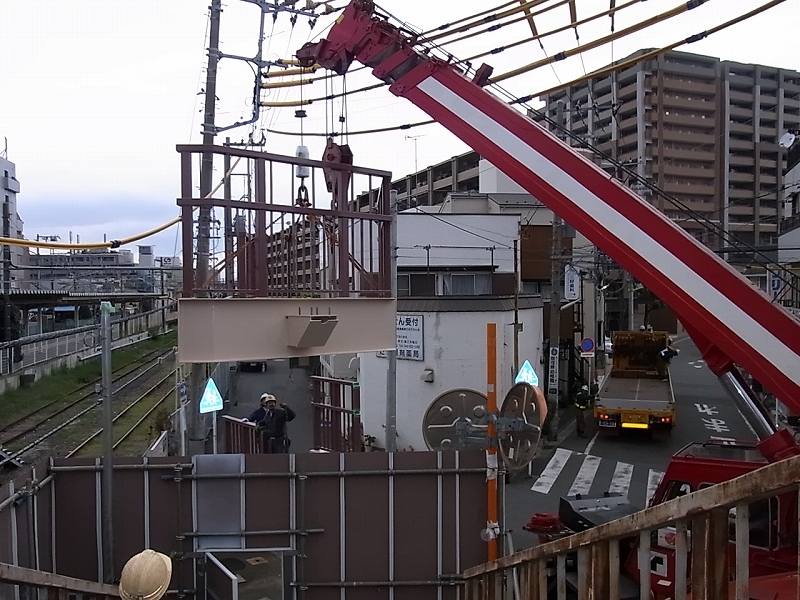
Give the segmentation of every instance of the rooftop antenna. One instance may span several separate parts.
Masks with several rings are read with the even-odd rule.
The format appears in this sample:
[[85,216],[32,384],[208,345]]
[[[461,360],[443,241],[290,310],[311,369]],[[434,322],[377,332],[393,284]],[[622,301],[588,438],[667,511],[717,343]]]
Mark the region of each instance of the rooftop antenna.
[[4,148],[2,152],[0,152],[0,157],[7,159],[8,157],[7,148],[8,144],[7,141],[7,137],[4,136]]

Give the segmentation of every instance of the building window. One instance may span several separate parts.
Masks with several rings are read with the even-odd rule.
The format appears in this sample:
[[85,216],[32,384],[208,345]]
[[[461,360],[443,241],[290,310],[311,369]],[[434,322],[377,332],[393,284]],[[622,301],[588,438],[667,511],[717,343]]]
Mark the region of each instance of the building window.
[[491,284],[491,275],[488,273],[454,273],[445,275],[444,282],[444,295],[466,296],[481,295],[489,295],[492,293]]
[[407,273],[405,274],[398,274],[397,281],[398,297],[419,296],[436,296],[436,274],[424,274]]

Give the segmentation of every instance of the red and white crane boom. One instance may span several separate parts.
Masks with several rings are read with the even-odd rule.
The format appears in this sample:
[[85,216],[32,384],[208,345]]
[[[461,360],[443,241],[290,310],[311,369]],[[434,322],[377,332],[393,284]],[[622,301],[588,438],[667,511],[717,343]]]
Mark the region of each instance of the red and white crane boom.
[[[701,350],[708,365],[738,399],[748,403],[760,437],[765,438],[775,431],[770,421],[745,393],[735,364],[743,367],[793,411],[800,413],[800,324],[733,268],[633,192],[536,123],[483,88],[491,69],[481,66],[472,81],[446,61],[416,52],[412,36],[376,14],[372,0],[354,0],[345,10],[324,40],[304,46],[297,54],[302,64],[318,64],[343,75],[354,60],[372,68],[374,76],[391,84],[390,91],[411,101],[554,211],[668,304]],[[786,444],[774,449],[773,455],[791,451]]]

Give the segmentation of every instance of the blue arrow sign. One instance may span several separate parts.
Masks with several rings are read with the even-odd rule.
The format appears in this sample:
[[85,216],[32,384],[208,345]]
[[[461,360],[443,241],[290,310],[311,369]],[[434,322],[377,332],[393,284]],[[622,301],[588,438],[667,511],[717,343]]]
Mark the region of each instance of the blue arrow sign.
[[515,379],[515,384],[520,383],[527,383],[533,386],[539,386],[539,378],[529,361],[525,360],[520,370]]
[[223,407],[223,399],[213,379],[209,378],[203,394],[200,401],[199,410],[201,414],[221,410]]

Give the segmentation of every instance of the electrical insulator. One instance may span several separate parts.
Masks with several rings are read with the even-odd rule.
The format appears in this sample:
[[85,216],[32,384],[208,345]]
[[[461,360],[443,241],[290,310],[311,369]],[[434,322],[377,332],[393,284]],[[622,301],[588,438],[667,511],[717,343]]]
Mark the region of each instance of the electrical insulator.
[[[310,176],[310,167],[303,165],[296,165],[296,177],[303,179]],[[307,147],[302,145],[297,147],[296,152],[296,157],[298,158],[309,159],[309,151]]]

